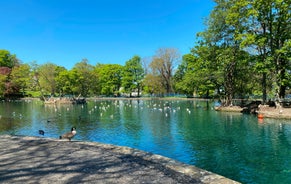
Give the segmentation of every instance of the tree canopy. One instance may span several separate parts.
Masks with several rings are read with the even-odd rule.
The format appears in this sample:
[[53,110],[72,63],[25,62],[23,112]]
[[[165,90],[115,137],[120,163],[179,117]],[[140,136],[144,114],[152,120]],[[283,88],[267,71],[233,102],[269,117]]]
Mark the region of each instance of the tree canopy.
[[18,59],[17,61],[16,55],[12,55],[9,51],[5,50],[0,50],[0,67],[5,67],[12,68],[18,64],[19,64]]
[[141,63],[141,58],[138,56],[134,56],[134,57],[126,62],[124,68],[123,66],[122,81],[122,87],[123,87],[125,92],[130,94],[131,97],[132,92],[136,90],[137,88],[137,96],[141,95],[140,94],[141,89],[142,85],[142,81],[144,77],[144,70]]

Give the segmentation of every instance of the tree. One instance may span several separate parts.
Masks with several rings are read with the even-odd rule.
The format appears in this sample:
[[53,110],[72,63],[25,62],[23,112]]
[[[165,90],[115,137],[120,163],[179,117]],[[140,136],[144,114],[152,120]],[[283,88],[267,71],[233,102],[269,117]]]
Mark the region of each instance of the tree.
[[194,92],[197,87],[197,85],[195,81],[195,72],[194,72],[196,67],[193,66],[194,64],[197,60],[194,55],[190,54],[187,54],[182,57],[182,62],[178,67],[177,71],[175,72],[174,77],[175,91],[176,91],[183,94],[187,94],[188,96],[192,96]]
[[10,96],[17,93],[18,89],[17,86],[13,85],[11,82],[11,77],[10,75],[13,67],[18,66],[19,64],[18,60],[15,55],[10,54],[10,52],[6,50],[0,50],[0,95],[4,97],[6,96]]
[[1,97],[4,97],[7,92],[6,87],[7,89],[7,84],[9,81],[9,76],[11,72],[11,68],[5,67],[0,67],[0,93]]
[[149,94],[152,95],[162,95],[166,93],[164,86],[162,86],[163,82],[161,77],[157,75],[151,74],[153,73],[149,73],[145,76],[144,81],[144,92]]
[[272,88],[277,91],[278,97],[283,98],[285,95],[285,90],[291,86],[290,82],[290,59],[291,51],[290,47],[291,43],[291,37],[290,33],[291,27],[290,23],[291,19],[290,8],[291,10],[291,1],[289,0],[284,1],[280,0],[242,0],[238,1],[234,1],[233,6],[228,10],[227,23],[231,25],[236,24],[242,25],[242,30],[235,35],[235,39],[241,42],[240,46],[252,54],[256,56],[256,61],[255,68],[257,73],[261,74],[263,101],[265,103],[267,96],[267,90]]
[[119,95],[119,90],[121,86],[121,82],[122,76],[123,66],[122,66],[118,64],[97,64],[95,68],[95,72],[98,78],[99,84],[100,85],[99,92],[102,95],[112,96],[113,95]]
[[32,80],[31,80],[32,78],[30,70],[30,66],[27,64],[21,64],[18,66],[13,67],[12,71],[10,75],[10,81],[15,88],[16,89],[20,90],[15,92],[17,93],[21,91],[24,96],[26,90],[30,85]]
[[94,87],[97,82],[97,78],[94,74],[94,66],[93,66],[89,64],[87,59],[83,59],[82,61],[76,64],[75,65],[72,70],[72,71],[76,77],[77,75],[78,77],[74,79],[76,79],[76,83],[75,84],[76,90],[73,90],[83,95],[85,97],[93,93],[92,89],[94,89]]
[[0,99],[3,98],[4,98],[5,90],[5,86],[7,78],[7,76],[2,74],[0,74]]
[[78,93],[78,89],[76,88],[77,84],[77,80],[79,76],[75,70],[66,70],[65,68],[65,70],[58,72],[60,73],[56,76],[56,80],[55,78],[58,87],[57,87],[62,95],[65,94],[76,94]]
[[[199,88],[207,91],[210,89],[215,89],[216,87],[218,93],[224,92],[224,96],[225,101],[225,105],[232,105],[232,99],[236,96],[244,97],[248,90],[243,92],[240,90],[247,86],[248,80],[241,80],[242,77],[249,74],[248,70],[251,65],[248,54],[240,49],[240,41],[234,38],[243,31],[243,26],[237,22],[230,24],[227,22],[227,18],[230,8],[234,5],[235,1],[227,0],[216,0],[217,5],[215,7],[212,11],[206,23],[207,29],[203,32],[198,34],[199,39],[200,38],[198,46],[192,50],[193,54],[197,55],[200,67],[200,74],[202,83]],[[244,79],[248,79],[245,76]]]
[[55,95],[55,93],[59,91],[58,86],[56,82],[56,78],[61,71],[66,69],[63,67],[58,66],[52,63],[47,63],[39,66],[38,66],[35,72],[35,76],[34,77],[36,81],[40,88],[40,90],[51,95]]
[[171,48],[161,48],[156,51],[156,56],[155,54],[152,61],[150,64],[151,69],[153,73],[151,74],[156,76],[161,77],[160,78],[161,86],[165,89],[166,93],[170,93],[173,92],[173,83],[172,78],[174,73],[174,69],[178,64],[180,57],[180,56],[177,49]]
[[214,96],[215,95],[221,96],[224,91],[225,94],[225,76],[224,67],[225,61],[221,61],[219,58],[221,57],[221,53],[223,49],[219,46],[215,44],[204,42],[199,42],[201,43],[191,50],[191,52],[197,57],[197,61],[193,64],[195,80],[197,84],[196,89],[197,87],[198,94],[205,96],[205,97],[209,97],[210,94]]
[[122,73],[122,86],[126,92],[130,94],[130,98],[132,92],[137,89],[138,91],[138,96],[140,95],[141,85],[142,81],[144,77],[144,70],[141,63],[141,58],[138,56],[134,56],[134,57],[126,62]]
[[14,55],[10,54],[10,52],[6,50],[0,50],[0,67],[5,67],[12,68],[17,65],[19,64],[18,59],[17,60],[16,55]]

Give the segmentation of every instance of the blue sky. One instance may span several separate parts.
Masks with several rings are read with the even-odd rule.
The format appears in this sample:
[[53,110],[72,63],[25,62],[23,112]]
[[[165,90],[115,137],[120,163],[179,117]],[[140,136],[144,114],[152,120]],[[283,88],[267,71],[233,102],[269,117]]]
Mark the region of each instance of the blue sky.
[[148,58],[154,55],[156,50],[160,48],[177,48],[181,55],[189,53],[195,42],[196,33],[204,30],[203,22],[215,5],[211,0],[0,0],[1,13],[0,14],[0,49],[5,49],[16,55],[22,62],[27,63],[35,61],[39,64],[50,62],[70,69],[84,58],[88,59],[90,64],[94,65],[101,63],[119,64],[123,65],[136,54],[142,58]]

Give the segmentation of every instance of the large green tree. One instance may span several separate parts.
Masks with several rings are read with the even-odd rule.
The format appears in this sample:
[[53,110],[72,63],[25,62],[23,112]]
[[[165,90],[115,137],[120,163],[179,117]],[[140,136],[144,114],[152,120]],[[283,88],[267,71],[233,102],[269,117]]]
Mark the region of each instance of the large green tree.
[[123,87],[125,92],[130,94],[130,97],[133,91],[137,90],[137,96],[141,95],[140,94],[142,81],[144,77],[144,70],[142,66],[141,59],[139,56],[134,56],[134,57],[127,61],[123,69],[122,76],[122,87]]
[[81,95],[86,97],[93,94],[94,93],[93,89],[94,89],[98,82],[97,77],[98,76],[94,75],[94,66],[93,66],[89,64],[87,59],[83,59],[82,61],[76,64],[75,65],[72,70],[73,73],[71,74],[76,77],[75,80],[75,87],[74,91],[80,94],[77,95]]
[[45,63],[45,64],[37,66],[34,73],[34,78],[39,87],[43,94],[46,94],[55,95],[55,94],[60,92],[60,89],[58,89],[58,84],[57,86],[56,78],[62,70],[65,70],[65,68],[52,63]]
[[[236,89],[235,90],[236,74],[238,72],[239,54],[239,47],[238,42],[234,39],[235,29],[239,29],[239,25],[238,27],[229,26],[226,22],[227,10],[231,7],[231,3],[226,0],[216,0],[216,5],[212,11],[206,23],[207,27],[205,31],[199,34],[201,40],[200,43],[200,48],[196,49],[200,58],[203,59],[202,66],[209,70],[204,72],[211,74],[213,70],[218,69],[223,76],[223,90],[225,94],[225,105],[230,105],[235,95]],[[205,48],[210,50],[209,51],[205,51],[204,47]],[[210,59],[209,56],[213,56]]]
[[119,92],[121,85],[122,76],[123,66],[122,66],[118,64],[97,64],[95,68],[95,72],[98,78],[99,84],[99,90],[97,94],[105,95],[110,96],[115,95],[119,95]]
[[60,72],[56,78],[57,85],[60,90],[61,95],[76,95],[80,92],[77,84],[78,82],[79,75],[76,70],[64,70]]
[[187,54],[182,57],[182,62],[178,67],[177,71],[175,72],[174,77],[175,91],[180,93],[183,94],[188,94],[186,95],[191,96],[195,93],[197,86],[195,75],[196,74],[195,71],[196,67],[194,66],[197,59],[194,55],[191,54]]
[[231,105],[234,97],[244,98],[246,96],[251,94],[258,82],[253,79],[257,77],[257,74],[253,70],[255,63],[254,57],[251,57],[250,53],[245,51],[241,47],[243,40],[238,39],[238,35],[241,35],[244,31],[246,25],[242,23],[244,19],[240,21],[232,21],[228,18],[232,8],[240,1],[232,0],[215,0],[216,5],[209,16],[208,20],[206,22],[206,30],[198,34],[198,43],[196,47],[192,49],[192,54],[198,58],[192,68],[194,71],[192,75],[194,81],[197,89],[208,96],[209,93],[214,91],[224,99],[225,105]]
[[19,64],[18,59],[17,60],[16,55],[11,54],[9,51],[5,50],[0,50],[0,67],[4,67],[13,68],[15,66]]
[[232,6],[228,11],[227,24],[231,25],[240,24],[243,29],[235,34],[235,39],[241,42],[240,46],[256,56],[256,62],[255,67],[257,73],[261,74],[263,101],[266,101],[268,86],[273,89],[272,93],[277,93],[278,97],[283,98],[285,95],[286,89],[290,88],[290,77],[291,33],[290,35],[291,29],[291,0],[232,0]]
[[12,86],[15,86],[15,89],[20,90],[16,92],[22,92],[23,96],[24,95],[26,90],[31,86],[32,78],[30,68],[31,67],[27,64],[20,64],[20,65],[13,67],[12,71],[10,75],[10,81],[12,84]]

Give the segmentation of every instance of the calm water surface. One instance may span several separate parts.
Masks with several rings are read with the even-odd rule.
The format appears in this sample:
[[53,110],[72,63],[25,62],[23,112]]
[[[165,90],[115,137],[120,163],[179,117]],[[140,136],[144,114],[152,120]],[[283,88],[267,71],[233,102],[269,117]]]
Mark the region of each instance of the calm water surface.
[[84,105],[64,105],[60,106],[46,105],[39,101],[17,102],[0,102],[0,134],[39,136],[38,132],[39,128],[45,131],[44,137],[58,138],[63,133],[70,130],[73,125],[77,127],[77,134],[75,140],[99,142],[131,147],[172,158],[214,172],[243,183],[267,183],[282,184],[291,183],[291,120],[281,120],[265,119],[260,122],[254,115],[245,115],[238,113],[226,113],[213,111],[213,102],[193,101],[169,101],[147,100],[105,100],[103,101],[91,101]]

